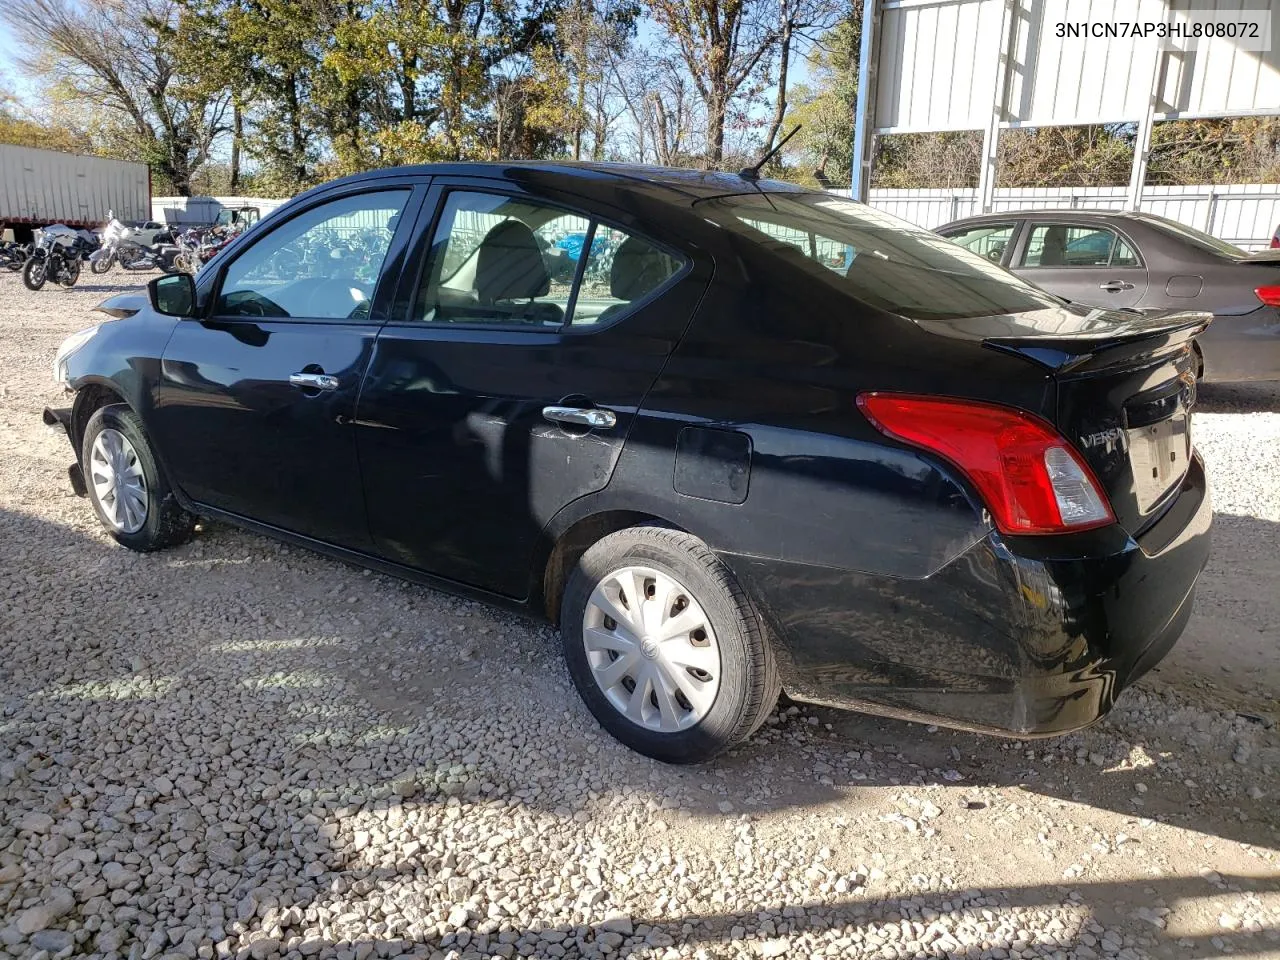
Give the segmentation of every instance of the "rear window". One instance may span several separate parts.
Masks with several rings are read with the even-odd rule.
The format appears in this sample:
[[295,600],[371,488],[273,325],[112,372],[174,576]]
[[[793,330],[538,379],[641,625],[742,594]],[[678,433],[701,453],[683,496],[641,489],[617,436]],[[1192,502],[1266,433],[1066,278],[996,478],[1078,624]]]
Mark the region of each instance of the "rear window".
[[1181,223],[1154,215],[1144,214],[1141,219],[1153,227],[1165,233],[1176,237],[1206,252],[1230,259],[1241,259],[1249,256],[1244,250],[1204,232]]
[[753,194],[709,199],[696,204],[700,213],[774,251],[808,271],[838,285],[862,302],[912,319],[939,320],[1025,312],[1058,305],[1062,302],[977,254],[938,235],[849,199],[817,194]]

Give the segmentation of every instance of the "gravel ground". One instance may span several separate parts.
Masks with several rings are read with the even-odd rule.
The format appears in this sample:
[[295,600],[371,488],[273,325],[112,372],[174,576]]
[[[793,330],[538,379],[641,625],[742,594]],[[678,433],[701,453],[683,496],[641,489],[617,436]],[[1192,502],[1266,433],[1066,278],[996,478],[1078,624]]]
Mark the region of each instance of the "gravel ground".
[[60,338],[91,321],[89,307],[136,276],[31,295],[6,273],[0,289],[0,957],[453,957],[1157,957],[1280,956],[1280,732],[1274,726],[1280,671],[1280,389],[1208,388],[1195,427],[1216,487],[1217,540],[1194,622],[1169,662],[1128,693],[1112,717],[1083,734],[1032,743],[1009,741],[787,705],[746,746],[711,766],[673,770],[628,752],[599,731],[569,684],[549,628],[215,525],[176,551],[139,557],[113,545],[65,483],[66,439],[39,423],[40,408],[59,399],[49,365]]

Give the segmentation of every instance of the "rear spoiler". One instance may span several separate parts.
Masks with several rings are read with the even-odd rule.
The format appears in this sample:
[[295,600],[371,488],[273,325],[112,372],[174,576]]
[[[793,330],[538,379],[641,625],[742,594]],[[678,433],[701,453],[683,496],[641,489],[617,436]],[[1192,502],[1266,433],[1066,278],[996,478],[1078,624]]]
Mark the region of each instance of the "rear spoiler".
[[984,338],[983,346],[1030,360],[1056,373],[1092,371],[1154,358],[1178,351],[1207,328],[1213,316],[1208,313],[1159,311],[1133,317],[1098,330],[1063,336],[1050,333]]

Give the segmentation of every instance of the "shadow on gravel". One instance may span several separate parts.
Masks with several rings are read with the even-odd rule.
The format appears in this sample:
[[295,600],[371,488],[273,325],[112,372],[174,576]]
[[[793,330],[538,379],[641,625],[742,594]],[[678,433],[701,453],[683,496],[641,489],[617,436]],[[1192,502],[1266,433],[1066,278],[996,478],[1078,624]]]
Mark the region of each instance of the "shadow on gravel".
[[[503,926],[481,934],[468,927],[442,936],[310,940],[311,950],[350,948],[361,942],[377,944],[379,955],[439,956],[444,951],[461,951],[463,958],[503,955],[494,951],[499,943],[511,944],[525,956],[661,956],[661,947],[704,948],[710,956],[744,956],[808,956],[807,950],[791,941],[807,934],[821,935],[824,941],[852,938],[857,956],[908,957],[922,953],[935,958],[977,956],[977,950],[942,930],[929,930],[935,921],[999,922],[1008,916],[1020,928],[1015,910],[1060,908],[1064,913],[1058,930],[1034,929],[1026,940],[1017,934],[1006,939],[1004,949],[1019,949],[1023,956],[1072,956],[1081,958],[1120,953],[1122,959],[1139,956],[1193,960],[1270,955],[1280,942],[1280,927],[1257,923],[1224,941],[1227,932],[1191,935],[1166,932],[1164,917],[1171,909],[1225,892],[1257,896],[1280,893],[1280,877],[1215,875],[1211,878],[1169,877],[1130,881],[970,888],[894,897],[844,897],[821,903],[816,900],[793,904],[762,903],[753,911],[629,917],[579,924],[534,922],[529,929]],[[1136,921],[1148,932],[1138,954],[1133,934],[1104,947],[1104,936],[1085,932],[1083,926],[1091,921],[1109,929]],[[1119,906],[1146,903],[1125,913]],[[394,885],[395,873],[387,870],[385,880]],[[871,933],[875,941],[867,943],[863,932]]]

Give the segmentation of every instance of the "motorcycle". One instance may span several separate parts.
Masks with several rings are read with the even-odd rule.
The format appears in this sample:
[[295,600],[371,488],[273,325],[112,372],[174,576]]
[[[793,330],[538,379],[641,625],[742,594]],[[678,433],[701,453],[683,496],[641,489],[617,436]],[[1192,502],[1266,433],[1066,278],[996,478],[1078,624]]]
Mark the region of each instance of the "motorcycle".
[[14,242],[0,242],[0,266],[14,272],[21,271],[25,263],[29,258],[33,245]]
[[102,233],[102,246],[89,256],[90,270],[95,274],[106,274],[117,262],[124,270],[146,270],[161,269],[167,272],[174,272],[174,261],[180,249],[171,243],[158,242],[153,245],[146,245],[140,238],[138,233],[114,217],[114,213],[108,210],[108,224]]
[[37,231],[37,240],[22,269],[23,282],[28,289],[38,292],[48,281],[69,288],[75,285],[80,276],[82,260],[96,242],[96,238],[87,231],[74,229],[58,223]]

